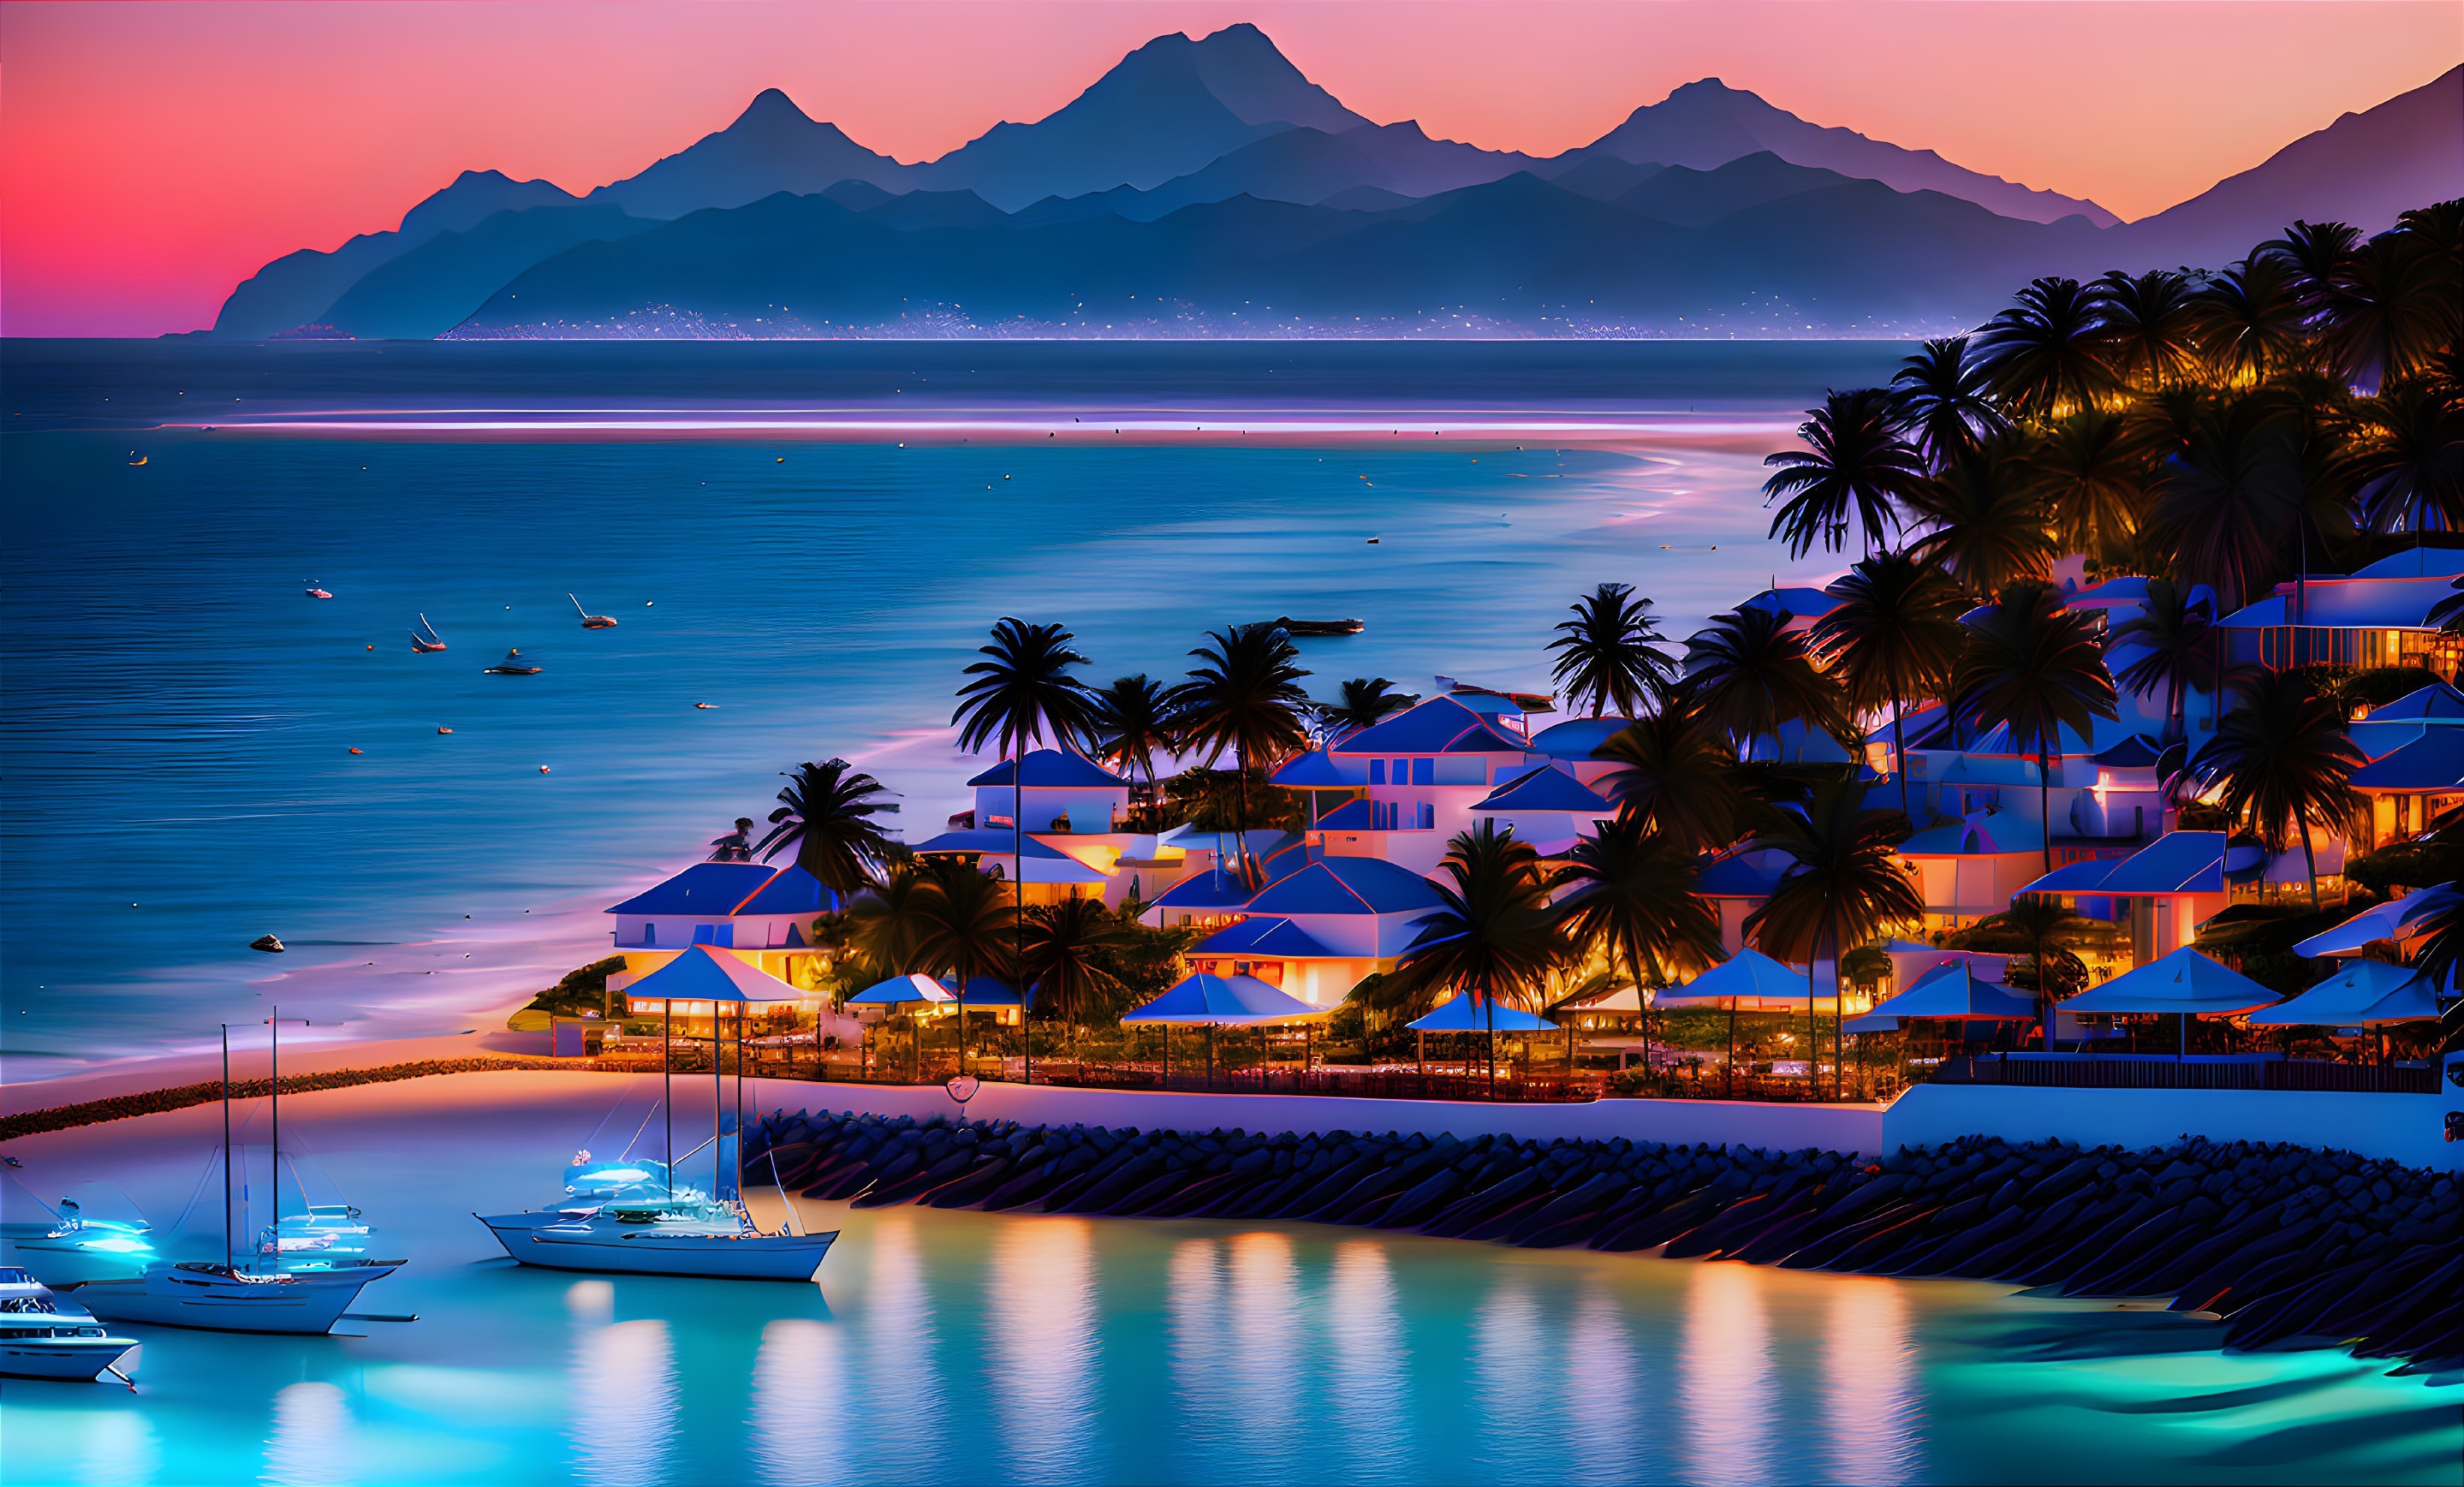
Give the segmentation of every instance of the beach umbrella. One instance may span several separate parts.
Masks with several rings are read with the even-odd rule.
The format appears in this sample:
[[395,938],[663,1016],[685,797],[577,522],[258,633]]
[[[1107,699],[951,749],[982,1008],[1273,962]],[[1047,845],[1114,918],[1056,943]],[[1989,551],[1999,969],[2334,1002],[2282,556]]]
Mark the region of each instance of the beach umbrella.
[[[1424,1066],[1424,1041],[1427,1032],[1466,1032],[1489,1034],[1493,1039],[1495,1033],[1555,1030],[1559,1025],[1522,1009],[1498,1001],[1491,1004],[1467,992],[1459,994],[1406,1026],[1419,1036],[1420,1061]],[[1569,1023],[1569,1045],[1571,1053],[1571,1027]]]
[[2177,1055],[2187,1051],[2187,1020],[2192,1016],[2224,1016],[2252,1012],[2277,1004],[2277,994],[2187,945],[2152,962],[2067,999],[2060,1007],[2075,1014],[2155,1014],[2174,1016],[2177,1020]]
[[938,1004],[956,1000],[955,994],[942,983],[921,973],[909,973],[877,983],[847,998],[846,1003],[894,1007],[920,1004]]
[[[1124,1023],[1203,1026],[1207,1028],[1208,1083],[1213,1082],[1213,1029],[1218,1026],[1267,1025],[1321,1016],[1321,1011],[1257,977],[1244,974],[1223,975],[1195,973],[1121,1019]],[[1169,1083],[1169,1045],[1167,1034],[1164,1075]]]
[[[2353,960],[2296,997],[2252,1014],[2248,1021],[2254,1026],[2345,1026],[2365,1023],[2375,1008],[2393,999],[2429,1008],[2418,1016],[2436,1017],[2435,1005],[2427,981],[2412,969],[2371,960]],[[2417,996],[2404,999],[2399,995],[2418,982]],[[2401,1017],[2387,1020],[2411,1020]]]
[[1969,963],[1962,961],[1942,966],[1924,975],[1906,991],[1876,1003],[1868,1016],[1895,1019],[1932,1018],[1950,1020],[2021,1020],[2034,1016],[2034,1002],[2000,983],[1977,978]]
[[2421,931],[2417,928],[2426,917],[2453,905],[2459,895],[2453,885],[2441,885],[2365,908],[2333,928],[2296,944],[2293,952],[2307,957],[2358,955],[2368,944],[2380,940],[2402,940]]
[[1805,1003],[1804,973],[1749,946],[1683,985],[1656,992],[1651,998],[1655,1008],[1692,1007],[1727,1007],[1733,1001],[1737,1010],[1792,1012]]

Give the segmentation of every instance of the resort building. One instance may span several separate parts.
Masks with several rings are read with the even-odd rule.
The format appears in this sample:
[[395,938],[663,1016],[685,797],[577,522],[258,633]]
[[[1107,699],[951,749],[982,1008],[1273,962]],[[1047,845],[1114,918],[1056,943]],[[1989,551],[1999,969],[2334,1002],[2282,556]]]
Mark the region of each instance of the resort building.
[[810,942],[815,919],[839,908],[835,895],[800,866],[731,862],[701,862],[605,911],[616,917],[612,942],[627,963],[623,971],[609,975],[610,991],[619,990],[696,944],[722,952],[789,983],[808,987],[828,952]]
[[1370,973],[1389,971],[1422,930],[1421,921],[1444,906],[1433,885],[1417,871],[1376,859],[1336,856],[1318,859],[1271,883],[1245,902],[1238,918],[1193,947],[1187,954],[1193,971],[1256,976],[1316,1007],[1332,1007]]
[[1509,777],[1530,767],[1530,745],[1518,701],[1489,694],[1454,692],[1429,698],[1370,728],[1331,743],[1325,752],[1338,777],[1360,788],[1362,797],[1319,824],[1327,855],[1351,855],[1361,847],[1375,847],[1375,855],[1423,873],[1435,869],[1452,837],[1472,827],[1473,810]]
[[2274,593],[2217,622],[2230,635],[2231,660],[2276,669],[2317,664],[2368,667],[2421,667],[2452,682],[2464,656],[2464,637],[2444,634],[2429,617],[2434,605],[2456,595],[2455,580],[2464,574],[2464,550],[2423,548],[2393,554],[2350,575],[2306,576],[2277,585]]

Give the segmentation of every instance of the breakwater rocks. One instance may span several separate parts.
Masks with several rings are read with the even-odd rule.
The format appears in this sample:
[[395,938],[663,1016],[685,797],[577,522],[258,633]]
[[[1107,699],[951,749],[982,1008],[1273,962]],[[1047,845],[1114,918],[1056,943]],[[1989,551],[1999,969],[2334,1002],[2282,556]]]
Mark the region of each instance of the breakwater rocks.
[[1980,1279],[2083,1297],[2167,1297],[2175,1310],[2223,1318],[2228,1348],[2347,1345],[2357,1356],[2409,1359],[2403,1372],[2464,1368],[2464,1199],[2453,1177],[2335,1151],[2199,1140],[2146,1151],[1975,1139],[1869,1161],[1823,1151],[1441,1135],[1190,1133],[801,1112],[770,1115],[745,1133],[745,1179],[862,1208],[900,1205],[1124,1216],[1307,1220],[1542,1248],[1579,1247],[1878,1275]]

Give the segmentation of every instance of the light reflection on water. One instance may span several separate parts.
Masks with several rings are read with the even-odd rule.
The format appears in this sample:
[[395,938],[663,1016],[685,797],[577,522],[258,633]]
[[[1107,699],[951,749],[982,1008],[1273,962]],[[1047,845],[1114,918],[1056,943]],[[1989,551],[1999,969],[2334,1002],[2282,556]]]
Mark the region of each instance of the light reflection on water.
[[10,1382],[0,1404],[0,1481],[766,1483],[946,1480],[1134,1482],[1987,1481],[2290,1481],[2452,1482],[2464,1437],[2451,1395],[2333,1353],[2221,1356],[2211,1328],[2177,1318],[2010,1298],[2002,1289],[1582,1253],[1535,1252],[1309,1226],[837,1209],[812,1204],[807,1220],[846,1231],[816,1286],[583,1278],[513,1267],[437,1215],[392,1229],[414,1261],[368,1303],[423,1319],[356,1338],[284,1341],[147,1329],[141,1391]]

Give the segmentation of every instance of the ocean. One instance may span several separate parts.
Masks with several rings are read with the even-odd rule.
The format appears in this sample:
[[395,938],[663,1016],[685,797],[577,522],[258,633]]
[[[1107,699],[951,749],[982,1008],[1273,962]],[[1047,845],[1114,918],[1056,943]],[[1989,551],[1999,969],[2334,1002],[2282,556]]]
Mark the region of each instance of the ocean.
[[[765,816],[785,769],[843,754],[898,791],[904,835],[921,841],[968,801],[948,722],[960,669],[994,620],[1008,614],[1070,625],[1097,684],[1134,670],[1174,679],[1205,629],[1280,615],[1361,618],[1360,636],[1301,642],[1317,696],[1353,675],[1546,688],[1549,630],[1578,593],[1616,579],[1655,599],[1672,640],[1767,584],[1837,571],[1766,541],[1761,462],[1824,390],[1883,380],[1907,348],[1894,343],[1237,343],[219,344],[174,341],[0,343],[0,877],[11,935],[0,974],[0,1039],[12,1083],[134,1056],[210,1047],[218,1022],[306,1015],[305,1039],[448,1033],[605,951],[604,907],[688,863],[737,815]],[[482,674],[513,646],[543,669],[531,677]],[[414,655],[407,634],[423,614],[451,648]],[[289,945],[280,958],[248,949],[266,932]],[[574,603],[620,624],[583,631]]]

